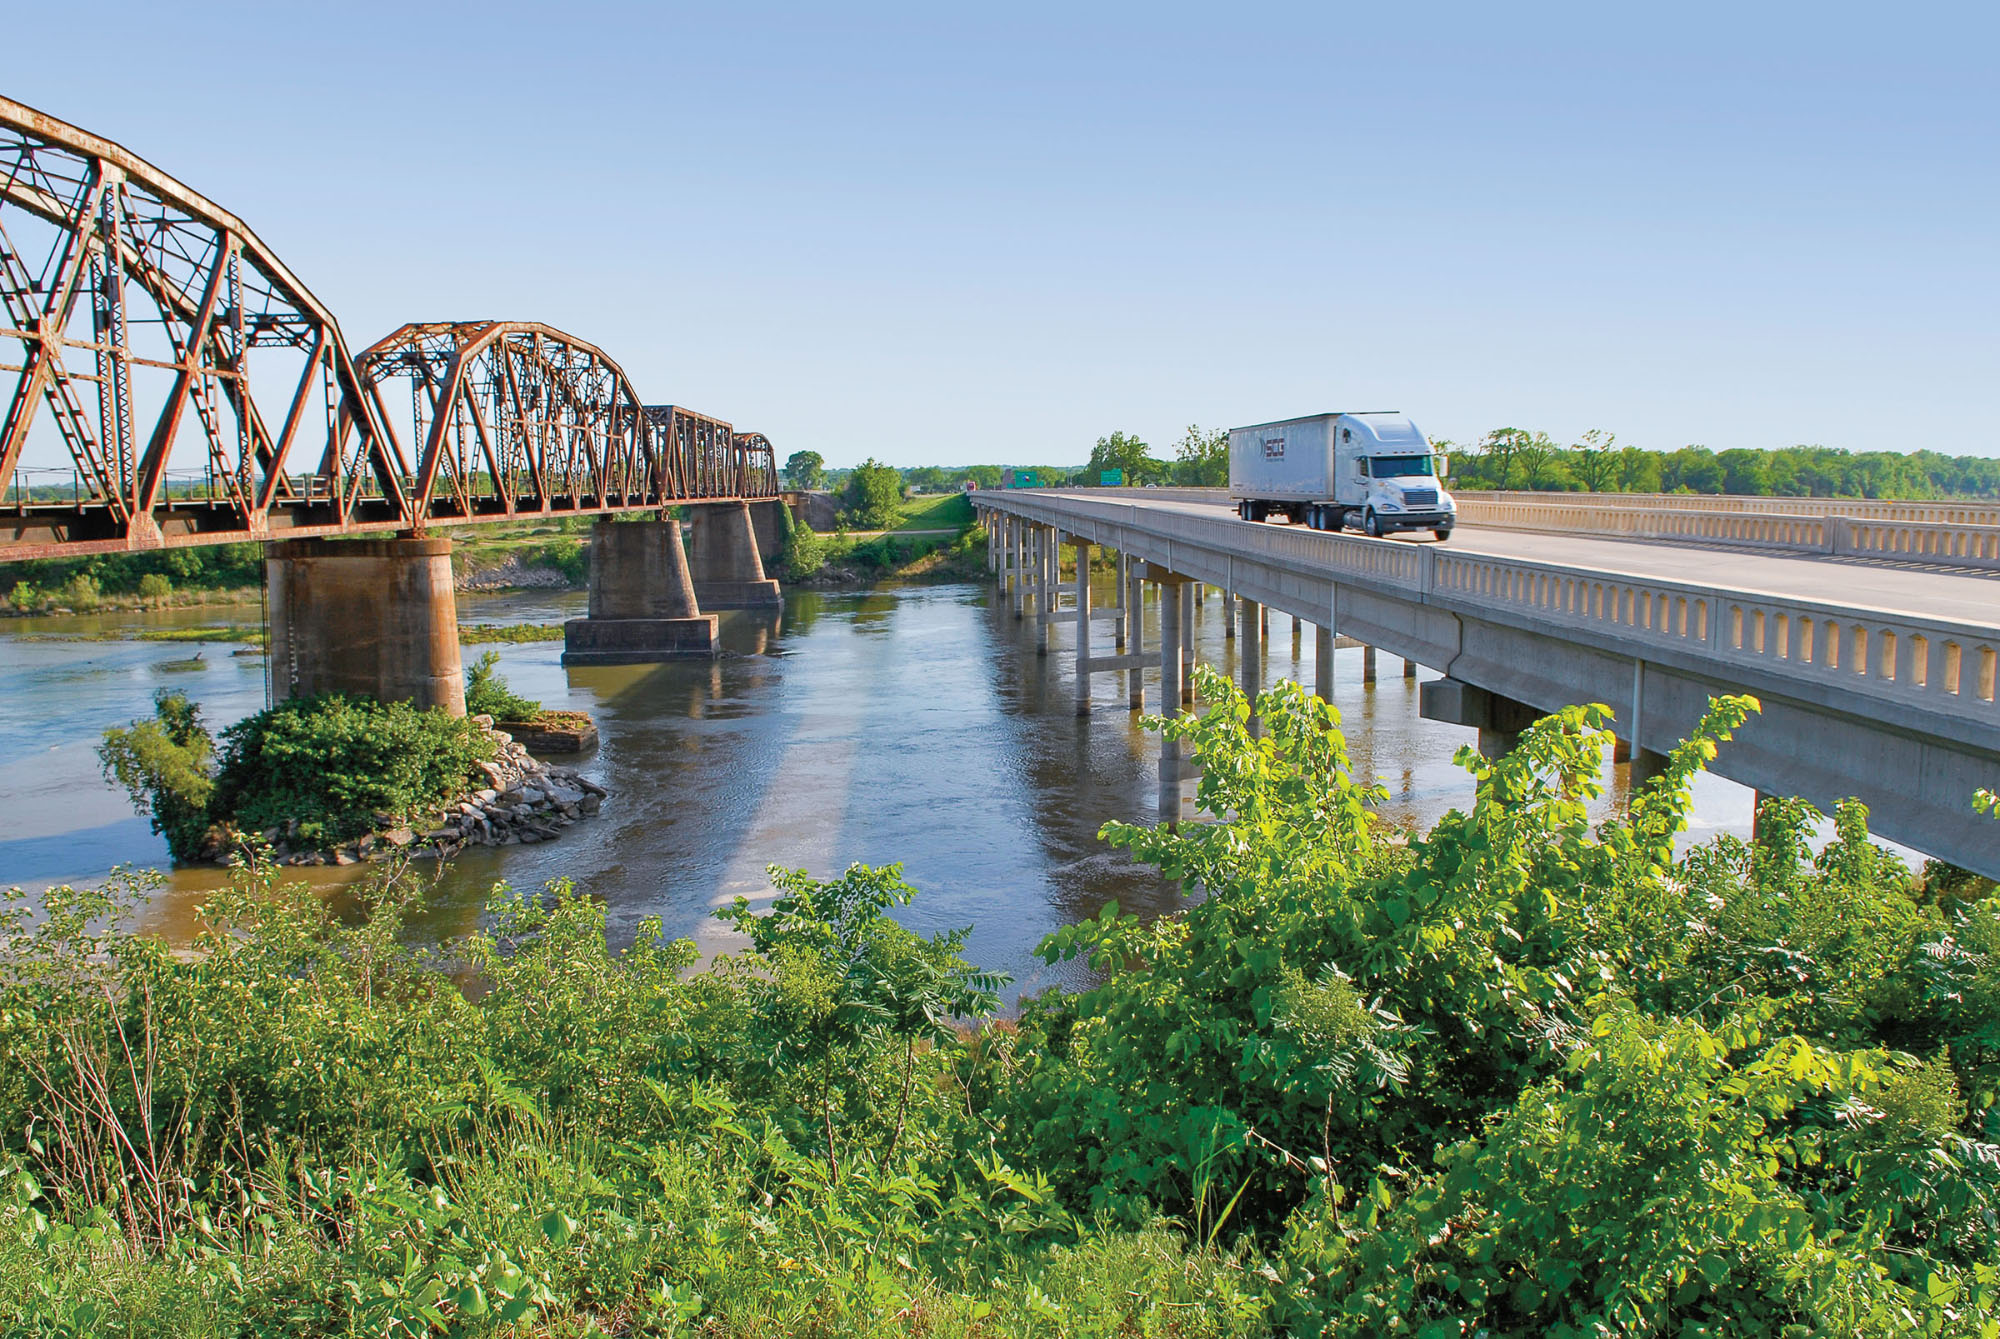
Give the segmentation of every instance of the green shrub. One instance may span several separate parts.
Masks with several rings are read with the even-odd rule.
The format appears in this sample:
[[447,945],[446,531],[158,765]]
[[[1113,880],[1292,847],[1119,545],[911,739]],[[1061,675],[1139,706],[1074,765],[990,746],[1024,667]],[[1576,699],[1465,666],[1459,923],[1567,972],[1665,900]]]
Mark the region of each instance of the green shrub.
[[156,601],[164,599],[172,593],[172,584],[165,575],[158,573],[145,573],[138,582],[137,593],[143,598]]
[[491,744],[474,723],[437,709],[421,710],[406,702],[379,703],[365,698],[328,695],[289,699],[231,726],[221,736],[221,760],[210,808],[212,818],[250,832],[298,819],[300,840],[311,847],[337,843],[378,827],[377,813],[404,819],[418,814],[466,786],[477,763],[491,756]]
[[468,714],[488,714],[497,721],[528,722],[538,719],[543,711],[542,703],[515,694],[498,674],[499,654],[493,651],[485,651],[466,670],[465,700]]
[[824,568],[829,552],[828,541],[803,522],[798,522],[786,537],[782,560],[786,579],[799,580],[813,576]]
[[207,844],[210,800],[215,786],[212,771],[214,741],[200,718],[200,708],[181,692],[161,689],[155,696],[156,717],[107,730],[97,752],[105,779],[124,788],[140,812],[150,814],[152,830],[164,837],[176,862],[197,859]]
[[17,581],[10,592],[9,601],[16,610],[23,612],[29,611],[41,604],[44,598],[38,590],[28,581]]
[[852,470],[841,490],[842,515],[845,523],[856,529],[875,530],[892,528],[899,523],[903,496],[903,483],[899,472],[870,458]]

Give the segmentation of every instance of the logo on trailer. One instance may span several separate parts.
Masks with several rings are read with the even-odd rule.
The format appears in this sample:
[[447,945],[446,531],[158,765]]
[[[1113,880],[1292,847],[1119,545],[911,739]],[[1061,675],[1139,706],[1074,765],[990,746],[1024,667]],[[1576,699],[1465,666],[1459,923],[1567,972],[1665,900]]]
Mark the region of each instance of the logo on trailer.
[[1270,460],[1283,459],[1285,452],[1285,438],[1283,434],[1263,437],[1263,450],[1265,459]]

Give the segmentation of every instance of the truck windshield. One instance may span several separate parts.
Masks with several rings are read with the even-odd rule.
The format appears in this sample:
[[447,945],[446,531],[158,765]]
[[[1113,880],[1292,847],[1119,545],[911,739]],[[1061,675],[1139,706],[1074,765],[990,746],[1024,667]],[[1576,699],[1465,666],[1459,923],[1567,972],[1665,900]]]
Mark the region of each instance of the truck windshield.
[[1408,476],[1432,476],[1434,472],[1432,456],[1412,456],[1374,457],[1370,459],[1372,477],[1381,478]]

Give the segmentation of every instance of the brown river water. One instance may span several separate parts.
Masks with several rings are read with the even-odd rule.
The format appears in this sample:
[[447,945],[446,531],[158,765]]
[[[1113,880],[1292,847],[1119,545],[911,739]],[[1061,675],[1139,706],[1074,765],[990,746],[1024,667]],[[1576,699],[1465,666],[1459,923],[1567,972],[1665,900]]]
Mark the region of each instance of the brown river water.
[[[432,936],[472,929],[497,881],[528,889],[564,876],[605,903],[615,939],[649,915],[716,952],[733,944],[711,913],[738,895],[765,896],[771,863],[829,875],[853,862],[900,863],[920,896],[899,915],[914,930],[973,926],[968,956],[1030,990],[1083,969],[1044,967],[1032,952],[1043,935],[1117,900],[1123,908],[1153,915],[1181,906],[1181,891],[1105,847],[1095,836],[1104,820],[1151,821],[1155,815],[1157,741],[1123,707],[1122,676],[1100,676],[1095,715],[1076,717],[1065,629],[1047,658],[1035,654],[1033,620],[1015,621],[987,583],[789,591],[782,611],[722,614],[723,657],[713,662],[564,669],[559,642],[499,645],[503,675],[522,694],[596,717],[603,740],[579,767],[611,793],[602,811],[546,845],[469,849],[444,869],[414,930]],[[147,713],[160,686],[187,690],[216,730],[265,705],[264,661],[225,643],[181,643],[49,639],[151,628],[258,623],[256,606],[0,622],[0,886],[99,882],[115,864],[167,870],[166,846],[100,774],[94,751],[103,730]],[[1424,720],[1398,660],[1383,653],[1378,683],[1362,685],[1360,649],[1337,650],[1336,691],[1355,771],[1388,787],[1387,817],[1424,824],[1471,799],[1471,780],[1449,760],[1473,732]],[[583,613],[581,592],[461,596],[463,623],[551,623]],[[219,871],[175,871],[141,912],[144,925],[176,940],[192,933],[192,910]],[[1749,830],[1750,792],[1716,777],[1697,785],[1695,838]],[[1313,632],[1272,616],[1265,679],[1313,682]],[[1197,655],[1235,674],[1236,643],[1224,638],[1221,600],[1212,595],[1197,615]],[[298,870],[331,886],[360,871]]]

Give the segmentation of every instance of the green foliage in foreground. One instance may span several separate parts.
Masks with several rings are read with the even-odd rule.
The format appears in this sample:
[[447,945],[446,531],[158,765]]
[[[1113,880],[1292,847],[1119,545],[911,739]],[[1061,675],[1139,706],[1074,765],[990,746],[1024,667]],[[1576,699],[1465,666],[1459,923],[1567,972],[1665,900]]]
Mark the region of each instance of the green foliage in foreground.
[[163,691],[156,696],[156,717],[107,731],[98,753],[107,779],[126,788],[139,812],[148,813],[176,861],[196,860],[226,850],[234,836],[297,822],[293,840],[307,847],[332,845],[383,826],[382,814],[396,820],[421,812],[464,787],[477,763],[490,756],[491,745],[472,722],[410,705],[337,695],[288,699],[224,730],[219,750],[194,705],[182,693]]
[[782,870],[767,914],[741,901],[724,912],[748,946],[696,974],[697,950],[647,922],[623,951],[606,947],[603,909],[558,883],[545,898],[498,892],[484,932],[430,954],[404,942],[405,886],[377,887],[352,921],[253,869],[209,901],[197,957],[113,931],[106,895],[57,890],[41,923],[9,916],[0,984],[0,1310],[39,1333],[293,1334],[1693,1336],[1999,1334],[2000,900],[1925,883],[1869,842],[1859,806],[1841,808],[1830,846],[1808,851],[1809,806],[1768,801],[1756,845],[1724,837],[1676,856],[1694,776],[1756,704],[1727,698],[1624,816],[1593,824],[1606,713],[1575,708],[1537,724],[1502,761],[1461,753],[1478,798],[1407,842],[1383,840],[1371,787],[1353,781],[1332,709],[1289,684],[1264,695],[1254,739],[1242,699],[1204,670],[1211,711],[1166,724],[1198,754],[1205,821],[1173,831],[1108,824],[1107,838],[1205,894],[1182,915],[1144,924],[1115,910],[1049,938],[1048,957],[1089,956],[1097,984],[1027,1000],[1018,1022],[964,1023],[991,1010],[1000,982],[964,962],[962,932],[918,937],[890,917],[912,895],[894,869],[853,868],[829,882]]
[[540,701],[525,698],[514,692],[498,674],[499,654],[493,651],[485,651],[465,671],[465,699],[467,713],[475,715],[490,715],[495,721],[528,722],[538,719],[544,711]]

